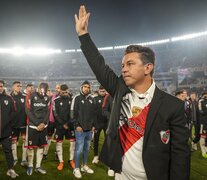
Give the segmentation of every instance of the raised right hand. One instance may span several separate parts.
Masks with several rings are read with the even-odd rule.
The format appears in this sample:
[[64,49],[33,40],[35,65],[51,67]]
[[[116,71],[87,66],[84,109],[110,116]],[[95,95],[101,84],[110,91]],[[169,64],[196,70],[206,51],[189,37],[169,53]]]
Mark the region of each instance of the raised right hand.
[[78,17],[76,13],[75,15],[76,31],[79,36],[83,35],[84,34],[88,33],[88,24],[90,13],[87,12],[85,6],[81,5],[83,6],[80,6],[79,13]]

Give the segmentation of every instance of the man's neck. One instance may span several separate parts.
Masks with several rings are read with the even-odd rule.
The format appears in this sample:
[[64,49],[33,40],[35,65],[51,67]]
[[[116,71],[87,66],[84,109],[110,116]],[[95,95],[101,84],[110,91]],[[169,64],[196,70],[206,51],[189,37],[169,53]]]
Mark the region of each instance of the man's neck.
[[16,96],[17,95],[20,93],[15,91],[13,92]]
[[151,78],[147,78],[144,80],[139,84],[138,84],[133,88],[137,93],[142,94],[144,93],[149,89],[153,82],[153,79]]

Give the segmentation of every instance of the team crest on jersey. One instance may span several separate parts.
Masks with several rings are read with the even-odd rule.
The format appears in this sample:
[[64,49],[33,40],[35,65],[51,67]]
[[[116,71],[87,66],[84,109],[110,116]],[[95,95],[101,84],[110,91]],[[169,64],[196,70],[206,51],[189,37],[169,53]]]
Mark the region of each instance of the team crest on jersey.
[[134,106],[133,105],[131,112],[132,110],[132,116],[135,117],[139,115],[142,110],[140,107]]
[[20,99],[23,104],[24,102],[24,98],[22,98]]
[[61,107],[63,104],[61,101],[60,103]]
[[97,101],[100,103],[101,103],[101,100]]
[[91,100],[88,101],[92,104],[94,102]]
[[46,96],[44,98],[46,102],[48,99],[48,97]]
[[161,140],[164,144],[168,144],[168,143],[170,139],[170,130],[166,130],[168,131],[160,131],[160,134]]
[[80,101],[83,103],[81,104],[84,104],[84,100]]
[[71,104],[71,101],[69,101],[69,104]]
[[32,145],[32,141],[29,141],[29,145]]
[[34,99],[37,100],[37,97],[35,95]]
[[8,100],[4,100],[4,103],[7,107],[8,103]]

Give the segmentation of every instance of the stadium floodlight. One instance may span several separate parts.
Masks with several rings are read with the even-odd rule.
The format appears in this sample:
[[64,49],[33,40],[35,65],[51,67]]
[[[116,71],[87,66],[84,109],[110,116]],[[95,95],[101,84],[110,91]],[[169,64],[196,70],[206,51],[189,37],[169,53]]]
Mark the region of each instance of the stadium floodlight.
[[114,46],[114,49],[124,49],[129,45],[121,45],[119,46]]
[[166,43],[170,42],[170,39],[164,39],[160,40],[152,41],[148,42],[138,43],[138,45],[145,46],[153,45]]
[[69,49],[64,51],[66,52],[64,53],[76,52],[76,50],[74,49]]
[[82,50],[81,49],[77,49],[76,52],[82,52]]
[[112,45],[111,47],[103,47],[97,49],[101,51],[108,50],[113,50],[113,49]]
[[207,31],[202,32],[196,33],[195,33],[183,35],[183,36],[172,37],[171,40],[172,42],[177,41],[186,40],[195,38],[203,36],[206,36],[207,35]]
[[10,49],[4,48],[0,48],[0,54],[10,53]]
[[24,48],[20,47],[15,47],[9,50],[11,51],[8,53],[14,54],[12,55],[19,56],[24,55],[26,51],[25,50]]
[[62,51],[59,49],[54,49],[40,48],[30,48],[26,50],[26,54],[33,55],[43,55],[56,54],[60,54]]

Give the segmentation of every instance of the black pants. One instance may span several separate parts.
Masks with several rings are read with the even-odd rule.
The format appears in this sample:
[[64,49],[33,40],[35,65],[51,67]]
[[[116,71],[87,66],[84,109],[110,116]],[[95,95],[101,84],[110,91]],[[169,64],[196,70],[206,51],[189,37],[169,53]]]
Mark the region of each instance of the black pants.
[[94,136],[94,144],[93,142],[94,146],[94,156],[98,156],[98,150],[99,140],[100,134],[103,129],[104,133],[104,138],[106,135],[106,133],[107,125],[102,125],[96,129]]
[[0,138],[0,144],[2,144],[3,151],[4,151],[7,163],[8,169],[12,169],[13,167],[14,161],[12,153],[12,147],[11,149],[12,144],[11,139],[10,137],[5,137],[7,138]]

